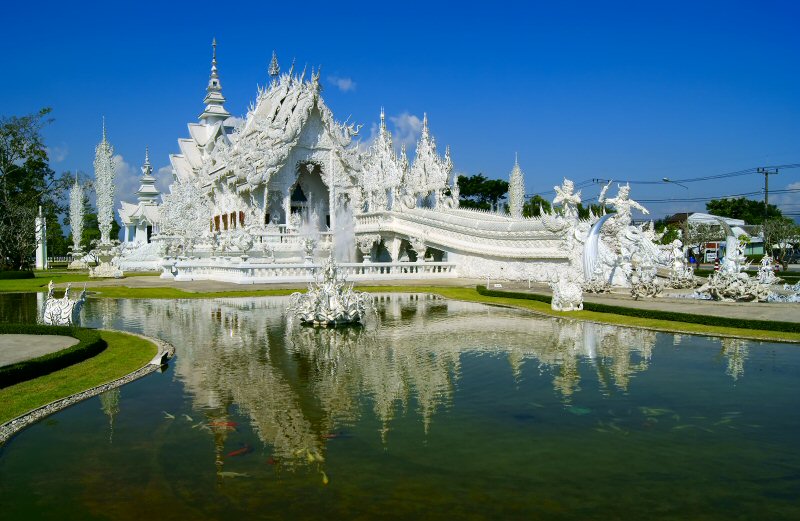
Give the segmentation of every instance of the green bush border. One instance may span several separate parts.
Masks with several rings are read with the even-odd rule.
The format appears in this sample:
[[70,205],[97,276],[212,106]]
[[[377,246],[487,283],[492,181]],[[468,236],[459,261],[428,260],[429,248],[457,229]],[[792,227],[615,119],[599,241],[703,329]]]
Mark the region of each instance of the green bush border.
[[59,326],[49,326],[34,324],[0,324],[0,334],[62,335],[79,339],[78,343],[62,350],[29,360],[0,367],[0,388],[4,388],[17,383],[48,374],[92,357],[102,352],[107,346],[106,342],[102,339],[98,331],[83,328]]
[[[776,331],[794,333],[800,333],[800,323],[794,322],[773,321],[731,318],[636,308],[618,306],[596,303],[584,302],[584,310],[589,311],[614,314],[642,318],[699,324],[703,325],[769,331]],[[479,294],[486,296],[500,297],[538,301],[550,304],[552,299],[550,296],[540,294],[490,290],[481,285],[477,285],[476,289]]]
[[12,280],[27,279],[31,279],[35,278],[34,272],[30,271],[0,271],[0,280]]

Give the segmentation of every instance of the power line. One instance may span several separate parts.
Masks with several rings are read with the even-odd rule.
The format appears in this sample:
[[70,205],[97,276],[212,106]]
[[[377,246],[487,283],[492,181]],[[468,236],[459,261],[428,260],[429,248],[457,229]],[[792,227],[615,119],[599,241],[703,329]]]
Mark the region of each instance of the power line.
[[[647,203],[660,203],[683,202],[700,202],[718,199],[726,199],[744,197],[763,194],[762,190],[761,191],[750,192],[735,194],[731,194],[719,196],[705,197],[681,198],[653,199],[637,199],[638,202]],[[800,192],[800,189],[784,189],[780,190],[772,190],[772,194],[793,193]]]

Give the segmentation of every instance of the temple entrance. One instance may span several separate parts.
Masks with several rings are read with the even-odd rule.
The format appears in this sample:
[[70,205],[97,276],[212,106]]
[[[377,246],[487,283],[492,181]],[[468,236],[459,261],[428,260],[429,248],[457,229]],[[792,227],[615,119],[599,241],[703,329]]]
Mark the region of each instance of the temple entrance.
[[295,183],[290,190],[290,214],[295,215],[300,215],[302,219],[307,221],[318,229],[326,231],[330,222],[329,199],[329,191],[322,179],[322,167],[312,161],[298,164],[298,175]]

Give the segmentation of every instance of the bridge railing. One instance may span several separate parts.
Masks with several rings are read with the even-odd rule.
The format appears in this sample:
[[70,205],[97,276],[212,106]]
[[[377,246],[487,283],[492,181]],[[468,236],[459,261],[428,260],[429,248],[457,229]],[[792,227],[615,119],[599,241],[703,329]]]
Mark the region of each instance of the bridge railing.
[[[163,278],[173,278],[177,281],[206,280],[217,280],[244,284],[311,282],[314,277],[315,270],[322,267],[317,264],[302,265],[298,264],[274,264],[251,262],[223,262],[204,259],[192,259],[165,263]],[[439,262],[399,262],[397,263],[343,263],[338,265],[348,281],[355,281],[442,278],[457,277],[455,263]]]

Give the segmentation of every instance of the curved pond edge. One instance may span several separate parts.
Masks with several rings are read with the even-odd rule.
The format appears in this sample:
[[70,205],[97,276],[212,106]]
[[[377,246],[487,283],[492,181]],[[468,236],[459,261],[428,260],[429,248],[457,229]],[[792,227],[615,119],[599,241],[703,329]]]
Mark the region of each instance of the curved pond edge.
[[153,343],[157,348],[157,354],[144,366],[134,371],[116,379],[54,401],[27,412],[0,425],[0,445],[5,444],[9,439],[22,430],[46,417],[87,399],[91,398],[109,390],[115,389],[145,376],[160,369],[176,353],[173,345],[161,339],[131,332],[112,329],[98,329],[98,331],[105,331],[135,336]]

